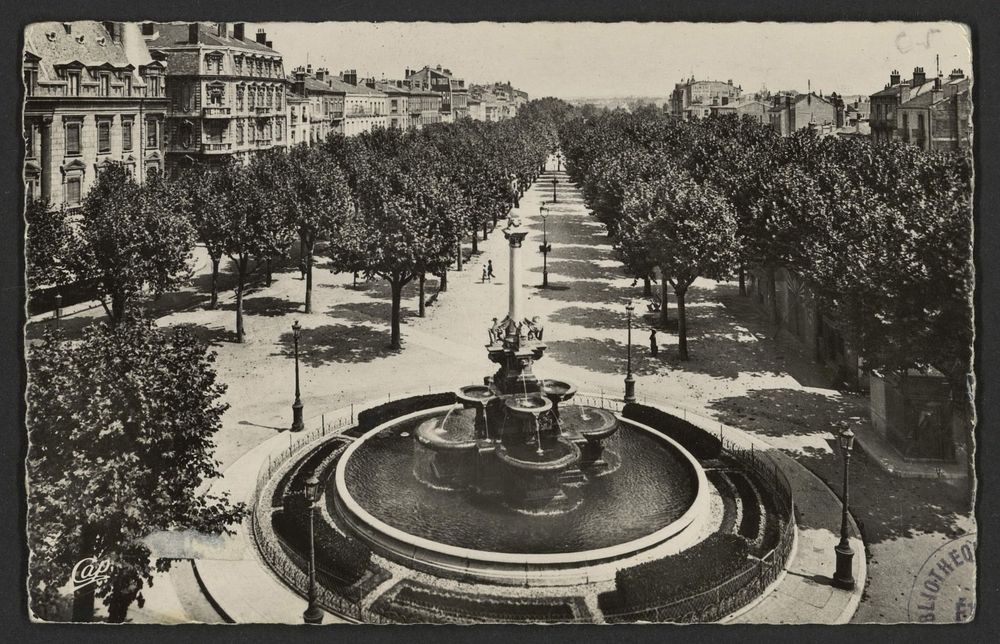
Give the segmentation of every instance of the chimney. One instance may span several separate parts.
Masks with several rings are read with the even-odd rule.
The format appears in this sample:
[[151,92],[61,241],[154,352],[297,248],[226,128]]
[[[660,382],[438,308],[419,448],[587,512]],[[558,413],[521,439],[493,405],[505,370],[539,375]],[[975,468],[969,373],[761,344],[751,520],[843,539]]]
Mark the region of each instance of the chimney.
[[269,40],[268,40],[264,43],[267,48],[272,49],[273,49],[273,42]]
[[895,86],[900,84],[900,74],[898,70],[893,70],[890,75],[890,80],[889,85],[890,87]]
[[926,75],[923,67],[915,67],[913,72],[912,85],[913,87],[917,87],[922,84],[926,82]]
[[66,34],[72,34],[72,23],[68,22],[64,22],[63,25]]
[[266,33],[262,28],[258,28],[256,35],[256,43],[264,45],[266,42]]
[[320,81],[325,83],[326,76],[329,71],[325,68],[318,68],[315,73],[315,78]]
[[156,31],[155,23],[151,22],[143,22],[141,25],[141,34],[144,36],[151,36],[155,35]]
[[240,22],[238,23],[234,23],[233,32],[233,37],[238,40],[245,40],[245,23]]
[[188,42],[191,44],[198,44],[199,40],[199,23],[189,23]]
[[952,70],[949,76],[949,80],[955,80],[964,79],[965,77],[963,70],[958,68]]
[[442,67],[439,63],[436,67],[436,70],[440,72],[441,70],[442,72]]
[[224,22],[220,22],[216,24],[217,30],[217,35],[221,37],[227,37],[228,33],[228,23]]
[[312,75],[313,71],[312,66],[310,63],[307,63],[306,68],[306,73],[310,75]]

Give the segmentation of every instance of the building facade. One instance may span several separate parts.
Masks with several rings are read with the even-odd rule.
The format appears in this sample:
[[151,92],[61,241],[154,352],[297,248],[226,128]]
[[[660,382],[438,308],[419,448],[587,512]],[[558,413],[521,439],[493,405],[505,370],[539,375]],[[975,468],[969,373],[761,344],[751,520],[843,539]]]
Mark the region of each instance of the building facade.
[[230,31],[228,23],[142,23],[142,32],[150,51],[164,53],[173,64],[168,67],[167,90],[169,100],[167,162],[168,171],[195,161],[218,161],[228,157],[245,158],[252,152],[287,145],[286,94],[288,87],[281,54],[273,49],[263,30],[258,30],[255,39],[246,38],[244,23],[236,23]]
[[898,70],[893,70],[890,75],[889,82],[884,89],[871,95],[870,100],[870,113],[869,122],[873,140],[885,142],[897,139],[896,127],[899,121],[897,111],[898,107],[904,103],[932,90],[933,86],[933,79],[928,80],[922,67],[916,67],[910,80],[902,80]]
[[167,114],[167,100],[165,92],[165,61],[147,48],[137,25],[115,22],[75,21],[34,23],[26,27],[23,61],[23,74],[25,97],[23,128],[26,148],[24,178],[27,198],[43,198],[53,206],[79,207],[101,168],[110,163],[124,163],[141,183],[150,171],[164,171],[164,124]]
[[367,87],[381,92],[387,96],[387,107],[388,127],[400,129],[415,129],[419,126],[411,117],[409,106],[410,90],[403,85],[402,81],[392,82],[385,81],[379,82],[371,79],[365,82]]
[[405,69],[405,78],[411,88],[434,92],[441,97],[440,117],[442,122],[451,122],[469,116],[468,99],[469,95],[464,80],[455,78],[450,70],[438,65],[434,68],[426,66],[418,70]]
[[940,77],[934,79],[931,90],[900,104],[896,111],[896,126],[893,132],[895,139],[914,145],[926,151],[971,150],[971,105],[969,80],[960,69],[954,69],[947,79]]
[[286,99],[288,131],[288,142],[289,146],[301,144],[311,145],[315,142],[312,133],[312,105],[309,99],[294,92],[289,92]]
[[822,134],[832,134],[843,125],[843,109],[840,103],[836,100],[809,92],[808,94],[780,95],[774,97],[768,113],[770,127],[781,136],[788,136],[800,129],[807,128],[813,129]]
[[736,102],[742,94],[741,86],[735,85],[731,79],[726,82],[703,80],[696,80],[692,77],[677,84],[671,94],[669,102],[671,115],[677,118],[688,120],[692,118],[706,118],[712,114],[712,107],[724,107]]
[[342,133],[346,136],[352,136],[369,131],[377,127],[387,128],[389,124],[388,117],[388,98],[386,94],[358,83],[357,73],[354,69],[342,72],[339,80],[331,78],[329,82],[333,89],[344,94],[344,115]]
[[341,132],[343,128],[344,102],[345,94],[334,89],[330,83],[330,74],[327,68],[318,68],[314,73],[311,65],[295,69],[289,78],[294,92],[308,99],[310,103],[310,123],[309,142],[314,143],[325,141],[331,132]]

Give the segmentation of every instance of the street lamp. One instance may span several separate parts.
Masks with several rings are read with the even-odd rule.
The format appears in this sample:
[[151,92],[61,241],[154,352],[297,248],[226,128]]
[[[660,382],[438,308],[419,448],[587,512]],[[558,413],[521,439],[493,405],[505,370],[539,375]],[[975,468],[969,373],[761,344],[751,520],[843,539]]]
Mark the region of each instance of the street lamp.
[[558,183],[558,180],[556,176],[553,176],[552,181],[553,194],[553,198],[552,202],[555,203],[557,202],[556,187]]
[[310,545],[309,574],[308,605],[303,614],[304,622],[308,624],[321,624],[324,615],[317,605],[314,524],[315,504],[319,498],[319,481],[314,471],[304,484],[303,494],[308,504]]
[[303,404],[300,397],[299,370],[299,356],[298,347],[301,331],[301,327],[297,319],[292,326],[294,345],[295,373],[295,399],[292,406],[293,412],[293,421],[291,431],[296,432],[304,430],[303,415]]
[[561,170],[561,166],[562,156],[561,152],[556,153],[557,163],[557,172]]
[[543,244],[538,248],[543,255],[543,282],[542,287],[547,289],[548,285],[547,256],[551,250],[551,246],[547,241],[547,228],[546,224],[548,212],[548,209],[545,202],[542,202],[540,209],[540,213],[543,223]]
[[849,427],[844,422],[844,429],[839,433],[837,440],[843,455],[843,500],[841,534],[841,540],[835,548],[836,558],[836,568],[833,580],[835,586],[847,590],[852,590],[855,586],[855,581],[852,570],[852,563],[854,554],[848,539],[849,478],[849,462],[855,436]]
[[635,393],[635,380],[632,373],[631,356],[631,320],[635,307],[630,299],[626,305],[628,337],[627,338],[627,374],[625,380],[625,391],[624,402],[633,404],[636,400]]
[[55,318],[56,328],[59,329],[61,328],[62,309],[62,297],[60,293],[55,294]]

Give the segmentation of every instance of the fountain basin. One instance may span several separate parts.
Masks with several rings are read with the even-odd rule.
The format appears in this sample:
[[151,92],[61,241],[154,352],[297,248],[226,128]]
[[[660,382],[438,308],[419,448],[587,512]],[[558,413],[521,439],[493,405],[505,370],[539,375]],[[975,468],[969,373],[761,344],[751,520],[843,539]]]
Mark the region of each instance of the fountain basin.
[[552,409],[552,402],[547,398],[539,394],[530,394],[526,395],[517,395],[507,398],[504,402],[505,408],[515,416],[524,419],[535,417],[536,418],[542,414]]
[[600,441],[609,437],[618,430],[619,422],[614,413],[604,409],[571,405],[560,408],[560,415],[564,426],[571,426],[577,432],[589,441]]
[[420,424],[414,433],[416,439],[418,443],[435,451],[470,451],[476,449],[476,437],[473,421],[459,411],[448,415],[443,419],[430,419]]
[[492,390],[488,386],[482,385],[469,385],[459,388],[455,393],[456,397],[464,404],[468,404],[480,406],[485,404],[496,397]]
[[562,381],[551,379],[545,379],[541,381],[541,389],[543,394],[555,403],[566,401],[573,397],[577,391],[577,387],[573,384]]
[[556,473],[564,470],[574,464],[580,459],[581,451],[576,445],[569,441],[560,438],[545,446],[542,455],[538,454],[534,445],[528,444],[500,445],[496,451],[498,459],[509,467],[520,470],[538,473]]
[[550,516],[529,516],[506,507],[501,498],[495,501],[467,492],[449,492],[432,489],[406,476],[413,460],[413,438],[404,436],[412,427],[445,416],[448,406],[404,415],[375,428],[351,444],[339,460],[326,495],[329,512],[381,554],[416,569],[461,580],[514,585],[553,586],[613,580],[617,569],[678,552],[703,539],[702,526],[709,516],[709,486],[703,470],[687,451],[668,437],[646,426],[623,419],[623,431],[610,438],[608,448],[618,452],[631,465],[590,481],[580,503],[572,512]]

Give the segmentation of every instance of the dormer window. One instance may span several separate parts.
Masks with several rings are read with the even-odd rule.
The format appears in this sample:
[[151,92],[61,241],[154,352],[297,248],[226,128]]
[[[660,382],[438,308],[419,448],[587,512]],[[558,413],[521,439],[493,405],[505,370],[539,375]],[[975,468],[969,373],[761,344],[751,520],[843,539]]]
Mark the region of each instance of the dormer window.
[[101,96],[110,96],[111,92],[110,85],[110,74],[102,73],[99,77],[99,91]]
[[67,87],[67,94],[71,96],[79,96],[80,92],[80,71],[72,71],[67,73],[68,86]]

